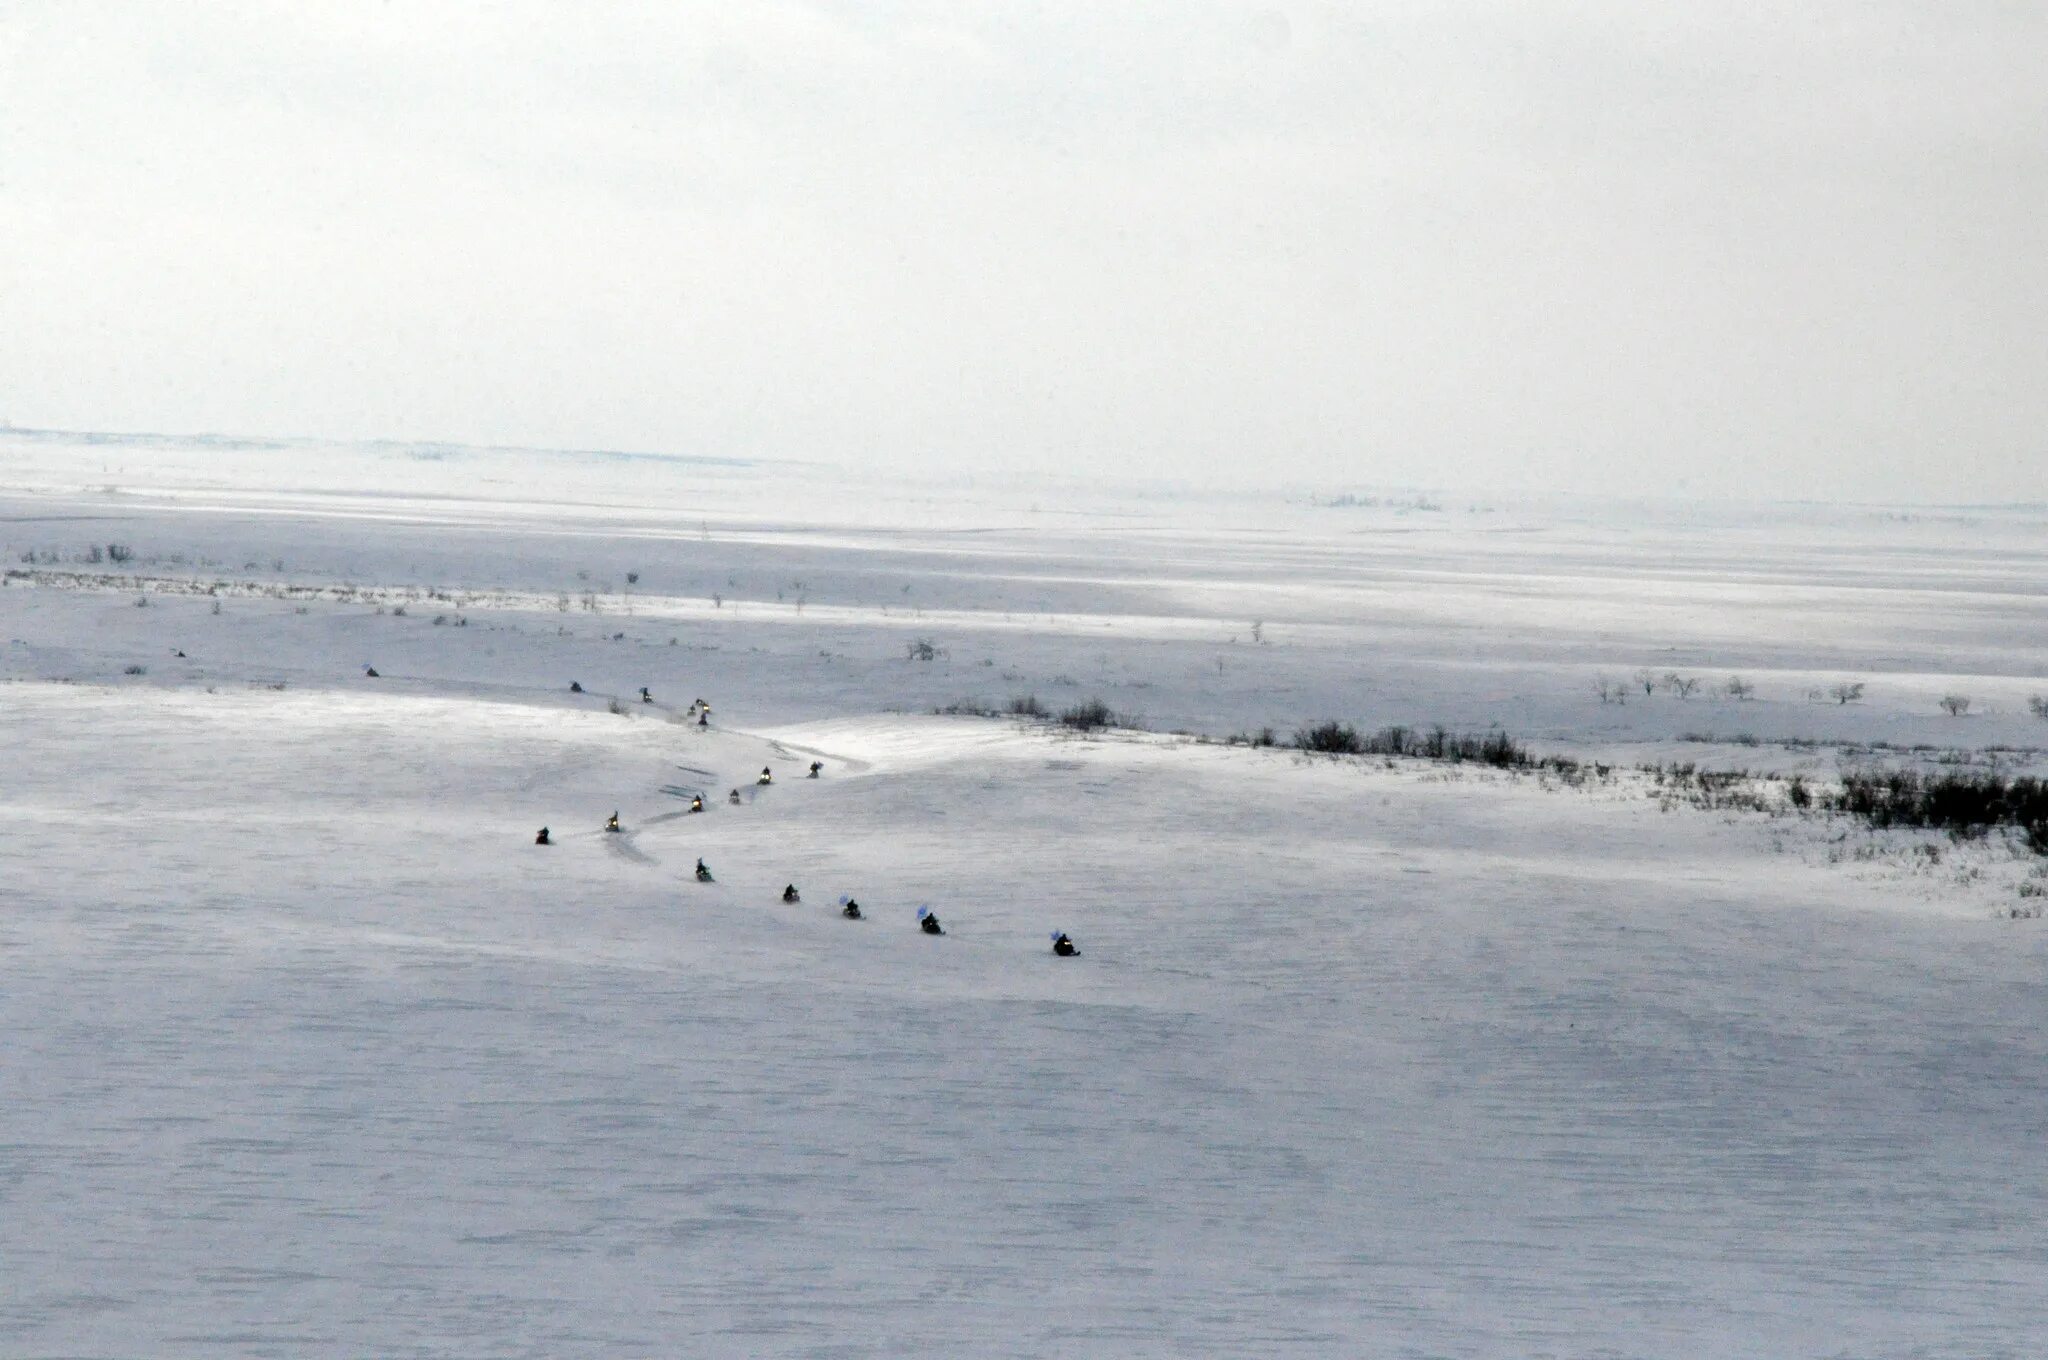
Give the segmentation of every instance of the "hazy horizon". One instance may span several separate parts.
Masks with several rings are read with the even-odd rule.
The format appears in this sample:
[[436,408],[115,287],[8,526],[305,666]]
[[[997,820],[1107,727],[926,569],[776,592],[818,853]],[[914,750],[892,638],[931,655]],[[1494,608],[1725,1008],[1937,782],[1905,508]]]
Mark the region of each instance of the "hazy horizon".
[[904,475],[1438,487],[1520,493],[1959,504],[2048,499],[2048,160],[2037,131],[2048,122],[2048,12],[2007,5],[1737,5],[1700,13],[1621,4],[1389,3],[1032,8],[896,4],[845,12],[803,4],[395,9],[250,0],[185,11],[91,0],[10,7],[0,39],[0,419],[23,428],[609,450],[873,467]]

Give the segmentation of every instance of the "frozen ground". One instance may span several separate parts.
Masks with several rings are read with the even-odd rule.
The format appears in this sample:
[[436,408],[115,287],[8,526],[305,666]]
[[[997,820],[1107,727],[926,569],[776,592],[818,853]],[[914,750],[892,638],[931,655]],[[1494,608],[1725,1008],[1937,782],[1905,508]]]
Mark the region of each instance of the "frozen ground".
[[[2031,863],[2005,846],[1877,837],[1821,822],[1667,807],[1631,775],[1581,788],[1409,762],[1329,762],[1179,739],[1315,720],[1493,722],[1560,753],[1830,770],[1875,741],[2032,765],[2048,731],[2024,701],[2045,689],[2042,511],[1841,511],[1179,502],[1142,487],[1097,502],[991,487],[848,488],[817,469],[393,449],[319,451],[314,478],[269,449],[0,438],[0,752],[0,1355],[1431,1356],[2038,1355],[2048,1343],[2048,1044],[2041,922],[2005,918]],[[1094,739],[929,710],[1030,692],[1055,706],[1098,694],[1156,730]],[[1591,681],[1648,669],[1753,681],[1757,698],[1597,700]],[[1853,706],[1806,697],[1844,677],[1869,685]],[[671,720],[698,694],[716,706],[709,732]],[[938,906],[948,939],[913,931],[919,902]],[[1076,935],[1083,958],[1052,959],[1050,929]],[[122,564],[78,559],[110,541],[135,549]]]

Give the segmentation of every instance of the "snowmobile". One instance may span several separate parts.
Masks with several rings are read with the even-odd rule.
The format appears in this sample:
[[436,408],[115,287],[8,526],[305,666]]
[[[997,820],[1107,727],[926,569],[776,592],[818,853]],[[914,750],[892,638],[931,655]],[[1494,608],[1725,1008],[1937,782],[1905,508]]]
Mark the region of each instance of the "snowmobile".
[[644,686],[640,688],[640,694],[641,702],[651,704],[651,694],[648,687]]
[[761,786],[767,786],[772,784],[772,774],[769,767],[764,767],[760,775],[757,780],[757,784]]
[[733,805],[738,805],[742,802],[740,793],[737,788],[733,788],[730,792],[729,797],[729,803]]
[[622,830],[619,820],[619,813],[615,810],[607,820],[604,829],[608,832],[617,833]]
[[708,710],[704,710],[699,716],[697,725],[701,728],[708,728]]
[[1068,935],[1063,932],[1053,932],[1051,937],[1053,953],[1061,957],[1072,957],[1077,955],[1079,951],[1073,943]]
[[573,680],[569,688],[571,693],[580,694],[584,692],[579,682]]
[[788,884],[782,894],[782,901],[786,904],[792,904],[800,902],[800,893],[794,884]]
[[547,846],[552,844],[548,827],[544,826],[539,830],[535,839],[535,845]]
[[813,761],[809,767],[809,778],[815,779],[819,778],[823,765],[822,761]]
[[942,927],[936,914],[929,906],[919,908],[918,917],[921,930],[928,935],[940,936],[946,933]]
[[839,900],[844,918],[852,920],[863,920],[861,909],[856,901],[849,896],[842,896]]
[[692,813],[701,813],[704,809],[703,800],[701,796],[694,796],[688,810]]
[[702,858],[698,858],[695,867],[695,877],[698,882],[710,882],[714,881],[712,873]]

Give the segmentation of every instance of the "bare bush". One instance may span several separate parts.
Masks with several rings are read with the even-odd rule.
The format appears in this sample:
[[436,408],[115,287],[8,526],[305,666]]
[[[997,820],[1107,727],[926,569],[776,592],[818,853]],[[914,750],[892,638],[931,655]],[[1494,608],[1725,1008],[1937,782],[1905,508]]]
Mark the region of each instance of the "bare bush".
[[131,547],[125,544],[117,543],[109,543],[106,548],[107,557],[114,563],[127,563],[133,559],[134,553]]
[[1051,716],[1049,712],[1033,693],[1011,697],[1006,710],[1012,715],[1024,717],[1043,718]]
[[940,651],[930,638],[920,637],[909,643],[906,649],[907,659],[925,662],[929,662],[939,657]]
[[1122,719],[1099,698],[1089,700],[1062,710],[1058,715],[1058,720],[1062,725],[1079,730],[1094,730],[1119,724]]
[[1754,697],[1755,690],[1753,685],[1741,676],[1730,676],[1724,686],[1724,693],[1730,699],[1746,701]]
[[1657,686],[1660,678],[1652,671],[1644,667],[1636,671],[1633,677],[1635,684],[1640,687],[1646,696],[1654,695]]
[[1626,685],[1601,675],[1594,680],[1594,690],[1601,704],[1621,704],[1625,705],[1628,691]]
[[1965,715],[1971,706],[1971,700],[1968,696],[1957,694],[1946,694],[1939,701],[1939,706],[1952,717],[1959,717]]
[[1681,675],[1675,672],[1669,672],[1662,678],[1666,687],[1683,699],[1688,699],[1700,688],[1700,681],[1693,677]]
[[1322,753],[1355,755],[1363,753],[1365,748],[1359,733],[1351,725],[1331,720],[1309,727],[1297,729],[1292,742],[1297,749]]
[[1827,690],[1828,696],[1833,698],[1839,706],[1860,700],[1865,690],[1865,682],[1840,681]]
[[124,668],[124,674],[132,676],[139,676],[147,674],[147,669],[144,665],[138,664],[131,664]]
[[2029,697],[2028,702],[2029,709],[2037,718],[2048,719],[2048,695],[2035,694]]

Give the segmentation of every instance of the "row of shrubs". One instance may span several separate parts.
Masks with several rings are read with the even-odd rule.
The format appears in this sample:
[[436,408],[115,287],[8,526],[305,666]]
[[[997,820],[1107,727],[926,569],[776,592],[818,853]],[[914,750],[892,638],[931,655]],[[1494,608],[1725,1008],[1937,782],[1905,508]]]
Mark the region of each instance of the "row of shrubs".
[[[1993,771],[1922,773],[1911,770],[1869,770],[1844,773],[1838,791],[1815,791],[1803,776],[1793,775],[1785,783],[1785,802],[1796,811],[1813,807],[1857,817],[1875,828],[1901,827],[1935,829],[1973,837],[1998,826],[2019,829],[2033,852],[2048,856],[2048,782],[2032,776],[2006,776]],[[1553,771],[1573,779],[1582,773],[1577,762],[1563,757],[1535,757],[1504,731],[1458,734],[1438,724],[1427,728],[1393,725],[1363,733],[1348,724],[1332,720],[1295,730],[1290,745],[1303,752],[1356,756],[1388,756],[1483,764],[1498,768]],[[1703,806],[1766,809],[1768,800],[1754,784],[1772,778],[1743,771],[1705,771],[1689,764],[1645,767],[1661,787],[1691,790],[1695,785]],[[1129,724],[1098,698],[1052,713],[1029,694],[1012,699],[1004,710],[958,703],[940,712],[1050,719],[1082,731]],[[1230,737],[1233,744],[1272,748],[1281,744],[1273,728]],[[1609,772],[1603,765],[1595,770],[1603,779]]]
[[[1570,761],[1554,758],[1539,760],[1504,732],[1455,733],[1440,725],[1424,728],[1395,725],[1362,734],[1347,723],[1329,721],[1296,730],[1290,745],[1299,750],[1326,754],[1400,756],[1457,762],[1478,762],[1502,768],[1569,765]],[[1135,719],[1115,711],[1097,697],[1053,712],[1034,695],[1015,696],[1003,707],[964,700],[934,709],[937,714],[991,717],[1013,716],[1055,721],[1074,730],[1092,730],[1135,725]],[[1228,739],[1231,744],[1267,747],[1280,745],[1274,729],[1266,726],[1255,733],[1242,733]]]
[[1867,770],[1844,773],[1839,790],[1827,801],[1830,809],[1854,815],[1879,828],[1900,827],[1941,829],[1963,836],[1979,835],[1994,827],[2019,828],[2033,852],[2048,855],[2048,782],[2032,776],[2007,777],[1996,772],[1943,772],[1930,775],[1911,770]]
[[1524,768],[1536,763],[1525,749],[1502,730],[1483,733],[1454,733],[1440,725],[1425,729],[1393,724],[1363,735],[1348,724],[1328,721],[1295,731],[1292,744],[1299,750],[1331,754],[1401,756],[1456,762],[1477,762],[1501,768]]
[[[107,560],[117,563],[127,563],[134,558],[134,550],[126,544],[110,542],[103,546],[96,544],[89,545],[75,560],[96,565]],[[28,565],[45,564],[56,564],[65,560],[59,551],[52,549],[37,550],[29,549],[20,553],[20,561]]]
[[1135,719],[1112,710],[1101,699],[1091,699],[1057,711],[1050,710],[1033,694],[1012,697],[1002,708],[964,700],[934,709],[937,714],[989,717],[1011,716],[1053,721],[1077,730],[1097,730],[1110,727],[1135,725]]

